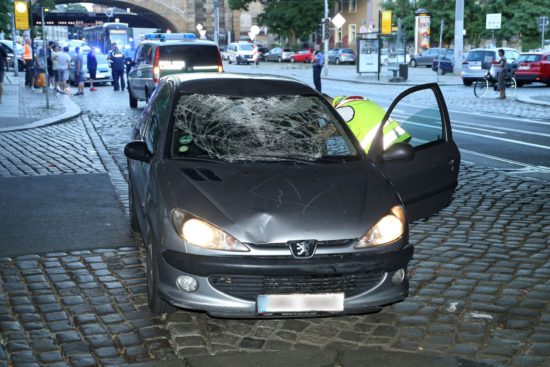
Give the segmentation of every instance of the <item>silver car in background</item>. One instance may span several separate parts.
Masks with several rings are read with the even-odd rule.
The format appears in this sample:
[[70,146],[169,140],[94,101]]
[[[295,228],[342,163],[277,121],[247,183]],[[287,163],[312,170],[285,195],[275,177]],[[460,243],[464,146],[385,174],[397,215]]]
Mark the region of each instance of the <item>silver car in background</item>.
[[353,49],[347,48],[339,48],[335,49],[329,50],[328,55],[328,63],[341,64],[345,63],[354,64],[356,60],[356,55]]
[[[499,57],[498,52],[499,48],[477,48],[469,51],[467,57],[463,62],[461,75],[464,85],[469,86],[476,80],[483,78],[491,68],[492,63],[498,62]],[[504,53],[507,60],[508,66],[510,68],[512,63],[519,57],[520,52],[515,49],[503,47]]]

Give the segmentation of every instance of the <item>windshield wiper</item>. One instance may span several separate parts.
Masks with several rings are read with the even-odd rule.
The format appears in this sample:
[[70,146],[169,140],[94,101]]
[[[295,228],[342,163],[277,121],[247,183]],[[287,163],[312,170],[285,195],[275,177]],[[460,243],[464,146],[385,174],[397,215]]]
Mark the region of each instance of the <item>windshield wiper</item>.
[[348,155],[338,156],[334,155],[332,156],[323,156],[317,159],[316,158],[316,162],[337,163],[345,163],[351,161],[359,160],[359,156],[352,156]]
[[280,163],[281,162],[289,162],[307,164],[315,164],[316,158],[308,156],[298,155],[284,155],[279,156],[273,155],[249,155],[241,158],[244,161],[250,161],[255,162],[255,161]]
[[212,162],[217,163],[222,162],[222,161],[216,158],[205,156],[196,156],[192,157],[184,156],[180,156],[178,157],[173,157],[173,159],[180,160],[203,161],[201,162]]

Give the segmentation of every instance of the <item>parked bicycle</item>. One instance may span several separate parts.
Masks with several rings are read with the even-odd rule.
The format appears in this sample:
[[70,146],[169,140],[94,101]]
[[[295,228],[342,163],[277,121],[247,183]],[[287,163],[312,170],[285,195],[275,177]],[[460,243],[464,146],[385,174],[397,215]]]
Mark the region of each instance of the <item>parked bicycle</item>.
[[[490,69],[487,73],[483,78],[479,79],[474,82],[474,93],[476,97],[482,97],[486,95],[487,91],[491,88],[498,92],[498,83],[495,71],[492,65]],[[507,96],[513,96],[517,87],[517,82],[512,71],[506,71],[504,84]]]

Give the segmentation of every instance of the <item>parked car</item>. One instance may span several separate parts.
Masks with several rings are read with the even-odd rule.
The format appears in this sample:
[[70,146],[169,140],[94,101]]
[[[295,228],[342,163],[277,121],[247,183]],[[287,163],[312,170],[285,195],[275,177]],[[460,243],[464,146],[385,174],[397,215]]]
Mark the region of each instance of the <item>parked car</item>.
[[381,64],[386,66],[390,64],[409,63],[410,61],[410,55],[406,53],[405,49],[394,49],[390,52],[387,48],[382,48],[380,51],[380,59]]
[[227,55],[229,64],[233,63],[239,64],[243,63],[248,64],[253,62],[253,56],[254,46],[252,43],[242,42],[237,43],[229,43],[227,50]]
[[[411,142],[384,146],[383,127],[378,128],[367,155],[340,115],[326,99],[305,83],[282,77],[220,73],[172,74],[162,79],[147,108],[133,127],[132,140],[124,149],[128,161],[130,226],[141,233],[145,245],[148,304],[153,313],[172,312],[177,307],[204,311],[216,317],[297,317],[370,312],[404,299],[408,293],[407,267],[414,250],[409,241],[408,222],[431,214],[448,205],[456,186],[461,156],[452,138],[451,127],[441,89],[434,83],[414,87],[402,93],[392,105],[399,108],[417,93],[432,93],[434,103],[426,106],[401,123],[413,136]],[[417,124],[418,117],[428,115],[439,119],[430,118],[431,130]],[[382,119],[382,124],[390,123],[391,108]]]
[[[112,76],[111,69],[108,61],[106,55],[100,53],[96,53],[97,66],[96,73],[96,79],[94,79],[94,85],[110,83],[113,81]],[[83,67],[85,71],[84,76],[83,74],[85,84],[89,84],[89,72],[87,66],[87,54],[89,50],[82,52]],[[75,77],[73,67],[75,61],[71,62],[71,67],[69,71],[69,82],[74,85],[75,83]]]
[[210,41],[197,40],[195,35],[191,33],[156,33],[147,35],[137,49],[128,78],[129,106],[136,109],[138,100],[148,101],[159,82],[160,78],[164,76],[177,73],[210,72],[223,72],[223,65],[217,44]]
[[548,86],[550,86],[550,49],[549,51],[528,53],[522,53],[516,60],[517,67],[515,71],[515,76],[518,86],[535,82],[545,83]]
[[13,42],[10,40],[0,40],[0,46],[3,47],[8,55],[8,66],[13,69],[14,65],[14,60],[17,60],[18,68],[19,72],[24,70],[23,51],[23,47],[19,44],[17,42],[15,47],[16,51],[14,53],[13,46]]
[[259,58],[260,61],[266,61],[265,55],[269,52],[269,49],[266,47],[259,46],[258,48]]
[[290,48],[286,48],[276,47],[272,49],[265,55],[266,62],[267,61],[278,61],[276,62],[290,61],[291,56],[296,52]]
[[310,49],[304,49],[306,50],[301,50],[296,53],[295,53],[290,57],[290,61],[291,63],[300,62],[307,63],[311,63],[314,57],[313,51]]
[[348,48],[338,48],[329,50],[328,55],[328,62],[330,63],[341,64],[345,63],[354,64],[356,60],[356,54],[352,49]]
[[431,67],[434,59],[437,55],[443,54],[454,53],[454,49],[442,48],[431,48],[424,51],[419,54],[412,57],[409,63],[410,67],[422,66]]
[[[467,57],[463,62],[461,76],[463,80],[463,85],[470,86],[474,81],[484,77],[490,69],[492,64],[498,61],[499,58],[497,53],[499,48],[477,48],[469,51]],[[510,48],[503,47],[504,52],[510,69],[514,66],[513,65],[520,54],[517,50]]]
[[222,60],[226,60],[228,59],[227,54],[227,46],[219,46],[219,49],[221,54]]

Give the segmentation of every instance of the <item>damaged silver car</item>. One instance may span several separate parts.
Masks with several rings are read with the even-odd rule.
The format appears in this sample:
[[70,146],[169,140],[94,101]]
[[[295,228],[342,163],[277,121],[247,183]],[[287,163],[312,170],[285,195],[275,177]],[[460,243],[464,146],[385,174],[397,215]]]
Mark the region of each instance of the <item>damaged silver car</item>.
[[402,125],[412,136],[411,142],[384,146],[383,128],[379,127],[367,154],[333,107],[317,92],[301,82],[281,77],[255,77],[227,73],[174,75],[163,78],[134,129],[133,140],[125,148],[129,170],[129,196],[132,228],[141,233],[147,252],[147,289],[149,306],[154,313],[170,312],[178,307],[203,311],[218,317],[297,317],[371,312],[404,299],[408,293],[407,266],[413,254],[408,235],[408,221],[432,214],[448,204],[456,186],[460,156],[452,139],[448,114],[441,92],[436,84],[413,87],[397,99],[384,119],[388,119],[397,102],[418,92],[432,94],[435,108],[415,110],[410,119],[401,119]]

